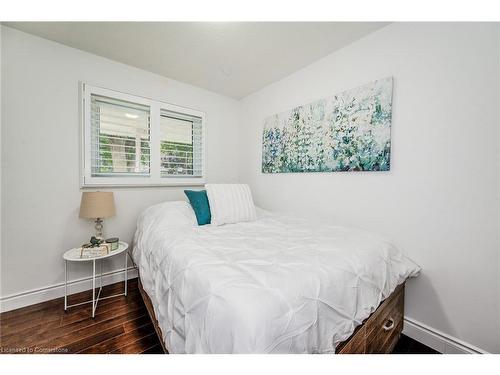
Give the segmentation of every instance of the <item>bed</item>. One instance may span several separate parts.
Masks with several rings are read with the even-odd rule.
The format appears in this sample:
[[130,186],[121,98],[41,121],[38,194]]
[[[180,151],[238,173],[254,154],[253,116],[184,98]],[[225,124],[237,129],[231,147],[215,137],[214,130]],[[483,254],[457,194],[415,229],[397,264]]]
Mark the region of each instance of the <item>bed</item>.
[[134,241],[133,258],[139,270],[141,291],[166,351],[176,353],[358,353],[388,352],[394,344],[402,328],[404,299],[404,284],[407,279],[418,275],[420,268],[385,239],[370,232],[259,211],[257,220],[219,226],[208,225],[198,226],[191,206],[186,202],[167,202],[150,207],[139,217]]

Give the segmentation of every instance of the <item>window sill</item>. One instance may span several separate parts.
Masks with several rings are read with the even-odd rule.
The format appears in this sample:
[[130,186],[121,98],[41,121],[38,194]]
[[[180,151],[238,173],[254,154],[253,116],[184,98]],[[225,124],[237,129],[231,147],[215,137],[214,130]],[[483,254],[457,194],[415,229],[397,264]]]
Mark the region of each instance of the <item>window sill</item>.
[[80,189],[103,188],[121,188],[119,187],[131,188],[138,187],[136,188],[153,187],[175,187],[198,186],[205,186],[205,179],[197,179],[195,180],[169,181],[167,182],[136,183],[128,182],[123,183],[115,182],[98,182],[86,183],[84,182],[80,184]]

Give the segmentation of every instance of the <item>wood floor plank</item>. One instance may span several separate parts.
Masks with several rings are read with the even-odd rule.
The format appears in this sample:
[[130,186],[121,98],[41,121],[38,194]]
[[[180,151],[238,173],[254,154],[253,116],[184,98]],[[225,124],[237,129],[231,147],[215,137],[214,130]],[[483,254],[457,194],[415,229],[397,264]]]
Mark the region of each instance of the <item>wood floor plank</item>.
[[124,332],[122,324],[92,335],[84,338],[67,345],[62,346],[66,349],[67,353],[77,353],[87,348],[112,338],[122,335]]
[[[41,327],[47,328],[49,326],[52,328],[63,326],[86,319],[91,316],[92,310],[91,304],[84,306],[79,306],[75,308],[70,308],[66,313],[62,307],[57,311],[47,313],[43,316],[32,318],[14,323],[3,325],[0,333],[0,337],[5,338],[14,334],[23,334],[27,332],[38,332]],[[135,291],[127,297],[118,297],[99,301],[96,313],[103,314],[121,307],[126,306],[131,303],[140,303],[139,298],[135,295],[139,292]]]
[[[98,305],[95,318],[91,319],[91,305],[85,305],[74,307],[65,312],[63,308],[64,303],[62,298],[57,299],[0,314],[0,346],[4,352],[20,349],[20,352],[29,352],[35,348],[41,353],[72,353],[85,351],[90,348],[94,348],[93,352],[98,352],[97,348],[105,349],[112,341],[116,344],[103,352],[106,352],[128,346],[128,353],[132,350],[131,344],[149,336],[146,346],[135,344],[138,353],[155,346],[153,338],[149,337],[155,332],[137,287],[137,279],[131,279],[128,285],[129,295],[101,300]],[[107,296],[123,292],[124,282],[103,287],[101,296]],[[91,295],[91,291],[84,291],[68,297],[70,303],[77,303],[87,300]]]
[[107,321],[120,318],[124,315],[140,309],[141,315],[145,307],[141,301],[136,300],[118,308],[111,312],[101,312],[98,308],[95,318],[92,318],[90,313],[84,315],[83,319],[78,321],[62,325],[60,322],[57,328],[48,329],[43,324],[39,325],[37,330],[31,330],[29,335],[23,334],[21,335],[15,332],[0,338],[0,343],[4,344],[4,345],[17,343],[19,345],[30,346],[28,345],[44,342],[48,340],[53,340],[60,336],[65,335],[82,330],[89,329],[96,324]]
[[118,326],[128,321],[137,319],[145,315],[145,308],[140,308],[138,309],[127,313],[118,317],[113,317],[105,321],[83,327],[77,330],[73,330],[64,335],[41,341],[40,345],[49,345],[61,348],[71,344],[76,340],[97,334],[108,329]]
[[162,346],[159,344],[155,346],[151,348],[150,348],[140,354],[164,354],[164,352]]
[[18,327],[5,327],[1,328],[0,343],[8,344],[12,342],[20,342],[19,339],[20,336],[24,336],[31,335],[37,332],[48,330],[53,330],[59,328],[60,326],[61,317],[58,316],[57,318],[47,322],[33,322],[33,325],[29,324],[25,327],[22,326]]
[[[123,296],[105,300],[99,302],[96,310],[96,314],[108,314],[121,308],[134,305],[142,305],[142,301],[140,300],[140,296],[137,296],[137,291],[126,297]],[[92,312],[92,308],[90,304],[88,307],[80,308],[76,311],[68,313],[62,313],[61,320],[61,326],[62,326],[76,322],[91,316]],[[76,308],[73,308],[69,310],[76,310]],[[105,305],[104,302],[108,302]],[[102,306],[101,302],[103,302]]]
[[141,325],[137,323],[137,327],[126,332],[125,331],[121,334],[100,342],[83,350],[79,351],[82,353],[87,354],[108,353],[121,348],[133,342],[151,334],[154,329],[150,320],[144,318],[145,324]]
[[143,337],[116,350],[111,352],[113,354],[135,354],[144,352],[153,347],[159,344],[159,340],[155,332],[150,335]]

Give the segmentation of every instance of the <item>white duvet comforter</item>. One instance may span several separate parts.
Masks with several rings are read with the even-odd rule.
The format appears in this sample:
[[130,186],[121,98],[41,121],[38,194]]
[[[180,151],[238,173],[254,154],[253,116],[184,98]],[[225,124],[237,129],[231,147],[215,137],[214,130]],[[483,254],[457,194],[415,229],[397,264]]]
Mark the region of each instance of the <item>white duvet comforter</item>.
[[218,226],[197,226],[193,211],[187,202],[168,202],[148,208],[139,218],[133,253],[144,287],[151,299],[167,347],[171,353],[333,353],[337,344],[350,336],[358,325],[405,279],[418,274],[420,268],[400,252],[389,242],[369,232],[337,226],[313,224],[304,220],[269,214],[260,214],[257,221]]

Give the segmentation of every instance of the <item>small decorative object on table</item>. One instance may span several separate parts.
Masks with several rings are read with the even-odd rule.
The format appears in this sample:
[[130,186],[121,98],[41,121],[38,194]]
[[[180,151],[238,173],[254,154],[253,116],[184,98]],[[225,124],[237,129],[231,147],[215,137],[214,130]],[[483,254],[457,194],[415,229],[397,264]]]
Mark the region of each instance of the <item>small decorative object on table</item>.
[[106,243],[102,240],[93,236],[92,236],[89,243],[83,244],[80,249],[80,258],[91,258],[103,256],[109,254],[111,246],[110,244]]
[[93,258],[103,256],[109,254],[109,248],[106,246],[101,246],[97,247],[82,247],[81,250],[81,254],[80,258],[84,259],[85,258]]
[[97,238],[94,236],[92,236],[90,240],[90,244],[93,246],[99,246],[105,241],[101,240],[103,239]]
[[106,239],[105,243],[110,245],[110,250],[113,251],[117,249],[118,249],[119,238],[115,237],[111,238]]

